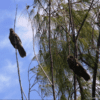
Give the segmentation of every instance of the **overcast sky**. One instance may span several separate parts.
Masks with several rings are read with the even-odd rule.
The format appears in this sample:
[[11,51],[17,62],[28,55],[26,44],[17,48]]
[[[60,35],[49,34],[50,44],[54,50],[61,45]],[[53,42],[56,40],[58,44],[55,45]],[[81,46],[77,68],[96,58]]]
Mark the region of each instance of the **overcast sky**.
[[[19,99],[21,98],[20,89],[18,78],[17,68],[16,61],[15,50],[11,44],[8,37],[9,37],[9,30],[10,28],[14,28],[14,22],[16,9],[16,5],[18,4],[18,8],[17,15],[16,25],[15,32],[18,34],[22,41],[23,47],[25,48],[27,55],[26,57],[22,58],[19,56],[19,52],[18,54],[19,64],[20,68],[21,78],[23,88],[26,95],[27,97],[28,95],[28,88],[29,90],[28,83],[28,67],[31,60],[34,55],[33,50],[32,37],[32,33],[29,21],[27,17],[26,15],[25,17],[25,8],[26,4],[28,5],[32,5],[33,1],[34,0],[2,0],[0,4],[0,15],[1,13],[0,20],[0,55],[1,53],[0,58],[0,99]],[[31,95],[31,99],[41,99],[37,93],[36,92],[32,92]],[[34,67],[36,64],[36,62],[32,62],[31,67]],[[36,86],[33,88],[38,90],[38,87]]]

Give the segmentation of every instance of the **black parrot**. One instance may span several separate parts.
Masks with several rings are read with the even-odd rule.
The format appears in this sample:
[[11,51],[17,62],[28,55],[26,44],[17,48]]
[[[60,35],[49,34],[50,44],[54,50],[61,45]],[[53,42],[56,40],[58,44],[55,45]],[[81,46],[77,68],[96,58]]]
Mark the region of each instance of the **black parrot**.
[[14,48],[18,49],[19,53],[21,57],[25,57],[26,55],[26,53],[22,45],[22,43],[19,37],[14,31],[12,28],[10,28],[10,32],[9,37],[10,41]]
[[78,76],[83,77],[87,82],[90,78],[90,76],[89,75],[79,62],[72,56],[68,56],[67,59],[68,64],[70,68],[71,69],[72,69],[74,73]]

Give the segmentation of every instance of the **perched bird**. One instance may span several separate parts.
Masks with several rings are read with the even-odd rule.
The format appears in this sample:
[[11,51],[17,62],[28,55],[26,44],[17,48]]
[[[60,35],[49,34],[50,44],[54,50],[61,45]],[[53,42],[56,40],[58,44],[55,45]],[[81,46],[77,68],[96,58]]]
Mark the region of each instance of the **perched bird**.
[[74,73],[78,76],[83,77],[87,82],[90,78],[90,77],[88,73],[86,71],[82,66],[73,56],[69,55],[67,58],[68,66],[69,64],[70,69],[72,69]]
[[22,45],[22,43],[19,37],[14,31],[12,28],[10,28],[10,32],[9,37],[10,41],[14,48],[18,49],[19,53],[21,57],[25,57],[26,55],[26,53]]

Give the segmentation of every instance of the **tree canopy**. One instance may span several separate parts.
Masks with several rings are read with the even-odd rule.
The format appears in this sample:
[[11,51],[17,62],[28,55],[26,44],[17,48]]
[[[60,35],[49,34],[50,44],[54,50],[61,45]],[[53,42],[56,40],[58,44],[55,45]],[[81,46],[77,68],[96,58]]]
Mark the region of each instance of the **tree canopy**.
[[[42,97],[55,95],[56,99],[64,100],[68,100],[72,99],[76,100],[87,100],[91,98],[99,97],[99,92],[100,94],[99,87],[100,78],[99,71],[99,58],[100,36],[100,30],[99,23],[100,17],[99,13],[100,5],[100,1],[98,0],[34,0],[32,7],[30,5],[27,10],[31,9],[29,14],[30,20],[31,18],[33,32],[35,33],[34,41],[34,45],[38,40],[38,45],[39,51],[38,55],[34,56],[33,61],[38,58],[39,63],[37,67],[31,69],[29,70],[36,74],[36,79],[39,84],[40,84],[39,87],[41,91],[42,95]],[[67,61],[67,56],[71,55],[79,61],[79,62],[87,72],[90,76],[90,80],[89,81],[85,81],[82,77],[79,76],[74,74],[74,73],[70,68]],[[44,73],[40,66],[42,66],[47,75],[47,76]],[[52,83],[51,85],[47,77],[48,75],[49,79],[53,82]],[[74,96],[76,93],[76,97]]]

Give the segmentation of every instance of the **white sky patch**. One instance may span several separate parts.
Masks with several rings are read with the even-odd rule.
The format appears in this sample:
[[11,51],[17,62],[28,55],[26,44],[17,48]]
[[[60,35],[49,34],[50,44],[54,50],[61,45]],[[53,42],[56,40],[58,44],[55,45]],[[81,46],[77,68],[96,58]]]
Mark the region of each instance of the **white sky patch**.
[[[15,91],[14,89],[13,92],[9,92],[3,99],[3,100],[7,100],[7,98],[11,98],[9,99],[14,100],[16,99],[10,99],[14,96],[12,95],[16,95],[17,93],[16,89]],[[18,98],[18,100],[19,100],[19,99]]]
[[15,3],[24,2],[28,0],[26,0],[10,0]]
[[0,41],[0,48],[2,48],[10,46],[9,40],[10,39],[6,38]]
[[0,14],[1,12],[2,14],[0,17],[0,22],[4,21],[5,19],[10,18],[12,19],[14,16],[14,12],[10,12],[6,10],[0,10]]
[[10,77],[5,75],[0,74],[0,92],[1,92],[8,87],[9,87],[10,83]]
[[[14,64],[8,60],[6,60],[7,65],[3,67],[4,71],[6,69],[8,72],[17,74],[17,66],[16,61]],[[20,70],[21,74],[24,70],[23,67],[23,62],[20,62],[19,60]]]
[[19,17],[18,18],[16,24],[16,28],[19,30],[16,30],[20,36],[23,40],[24,42],[28,41],[26,42],[31,42],[32,40],[32,33],[31,24],[28,20],[28,18],[21,16]]
[[[5,61],[7,62],[6,65],[1,68],[0,69],[0,85],[1,89],[0,87],[0,92],[3,92],[8,88],[15,86],[19,84],[18,79],[17,67],[16,63],[13,64],[9,61]],[[20,73],[24,72],[24,71],[20,65],[20,67]],[[19,61],[20,64],[21,65],[23,64],[20,63]]]
[[32,28],[29,26],[31,26],[28,20],[29,19],[23,16],[19,16],[18,15],[17,20],[16,26],[19,27],[23,27],[28,29]]

